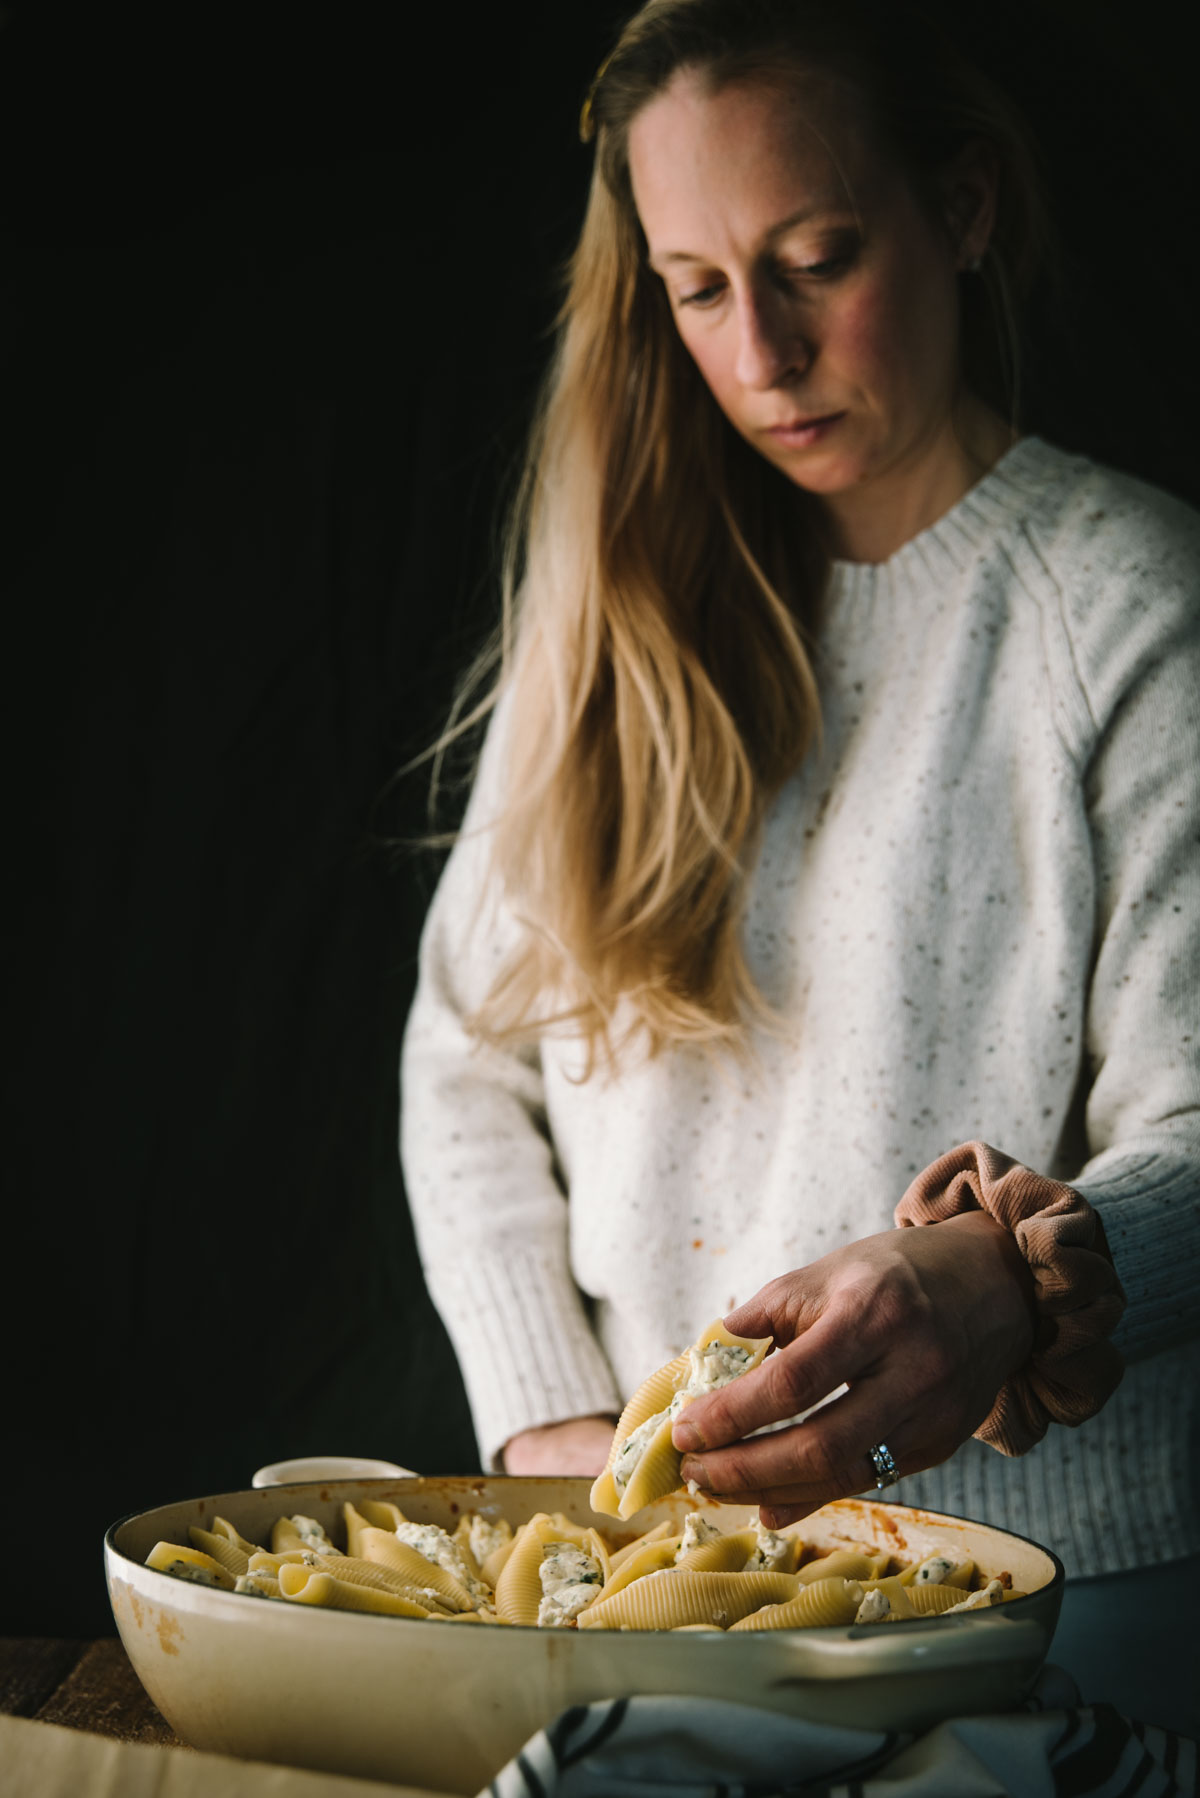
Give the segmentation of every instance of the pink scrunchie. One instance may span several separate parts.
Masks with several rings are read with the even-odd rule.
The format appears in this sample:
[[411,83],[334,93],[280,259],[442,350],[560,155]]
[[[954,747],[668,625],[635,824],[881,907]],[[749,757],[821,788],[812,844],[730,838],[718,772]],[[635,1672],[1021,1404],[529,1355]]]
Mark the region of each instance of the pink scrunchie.
[[1127,1303],[1111,1260],[1100,1217],[1082,1196],[1063,1183],[1041,1176],[986,1144],[973,1141],[954,1148],[924,1170],[908,1188],[893,1214],[897,1226],[938,1223],[967,1210],[982,1209],[1012,1233],[1034,1277],[1038,1325],[1031,1359],[1001,1387],[991,1412],[975,1433],[976,1438],[1008,1455],[1023,1455],[1045,1435],[1051,1421],[1075,1427],[1096,1413],[1114,1392],[1124,1373],[1120,1356],[1108,1339]]

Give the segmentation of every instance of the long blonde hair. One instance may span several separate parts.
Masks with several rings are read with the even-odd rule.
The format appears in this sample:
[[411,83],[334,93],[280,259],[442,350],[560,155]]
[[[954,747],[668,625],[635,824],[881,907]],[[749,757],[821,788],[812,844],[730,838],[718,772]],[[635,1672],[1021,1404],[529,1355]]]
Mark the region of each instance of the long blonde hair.
[[670,1043],[743,1044],[748,1016],[763,1009],[742,952],[740,925],[746,882],[766,804],[800,764],[818,727],[819,707],[810,649],[831,556],[820,507],[748,446],[727,423],[681,344],[659,279],[649,270],[628,174],[628,131],[638,112],[683,66],[706,70],[713,85],[761,70],[824,71],[850,80],[923,197],[958,142],[981,132],[999,147],[1000,211],[989,264],[991,330],[977,330],[963,308],[964,375],[987,397],[999,373],[1013,411],[1014,316],[1047,233],[1036,168],[1019,117],[990,84],[929,34],[894,32],[899,6],[854,5],[851,0],[651,0],[628,23],[587,100],[586,129],[597,137],[592,189],[504,550],[500,679],[474,717],[506,693],[506,807],[494,830],[491,867],[524,934],[471,1023],[484,1039],[507,1042],[565,1024],[585,1039],[589,1063],[640,1033],[651,1055]]

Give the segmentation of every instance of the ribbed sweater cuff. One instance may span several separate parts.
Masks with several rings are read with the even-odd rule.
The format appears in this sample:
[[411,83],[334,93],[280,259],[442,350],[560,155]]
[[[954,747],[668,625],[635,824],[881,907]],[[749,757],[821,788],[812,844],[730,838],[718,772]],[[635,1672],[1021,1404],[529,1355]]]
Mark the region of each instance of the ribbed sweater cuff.
[[579,1416],[621,1411],[616,1381],[590,1327],[581,1297],[563,1257],[547,1247],[514,1245],[486,1267],[464,1256],[450,1284],[431,1292],[453,1341],[471,1409],[483,1467],[494,1472],[502,1471],[500,1456],[505,1443],[519,1431]]
[[1109,1156],[1099,1156],[1070,1184],[1100,1213],[1113,1262],[1127,1297],[1127,1309],[1112,1339],[1127,1362],[1162,1350],[1193,1336],[1200,1303],[1200,1165],[1183,1151],[1163,1151],[1160,1143],[1143,1148],[1134,1143]]

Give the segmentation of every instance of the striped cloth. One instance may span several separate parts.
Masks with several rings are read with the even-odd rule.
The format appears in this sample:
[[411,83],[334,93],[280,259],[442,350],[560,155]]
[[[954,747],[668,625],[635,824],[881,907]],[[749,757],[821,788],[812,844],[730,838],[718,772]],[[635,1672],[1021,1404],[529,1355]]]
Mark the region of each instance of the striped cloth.
[[574,1707],[530,1740],[478,1798],[1011,1798],[1164,1798],[1199,1793],[1197,1742],[1123,1717],[1107,1704],[1081,1707],[1077,1688],[1061,1668],[1045,1667],[1032,1695],[1018,1711],[946,1721],[919,1738],[808,1723],[729,1702],[671,1697],[616,1699]]

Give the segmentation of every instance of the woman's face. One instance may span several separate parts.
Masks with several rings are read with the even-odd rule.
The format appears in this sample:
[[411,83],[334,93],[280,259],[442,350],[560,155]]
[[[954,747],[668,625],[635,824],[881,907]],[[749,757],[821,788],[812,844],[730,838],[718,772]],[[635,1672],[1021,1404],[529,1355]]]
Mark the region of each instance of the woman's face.
[[725,415],[744,438],[799,486],[821,497],[833,521],[840,555],[879,561],[949,507],[982,471],[963,476],[962,409],[985,411],[959,392],[957,271],[986,247],[991,211],[989,181],[964,168],[946,186],[947,226],[941,229],[920,207],[906,179],[875,154],[846,108],[806,105],[797,89],[763,82],[739,83],[708,94],[695,75],[685,70],[633,120],[629,143],[632,184],[652,266],[663,280],[680,335]]

